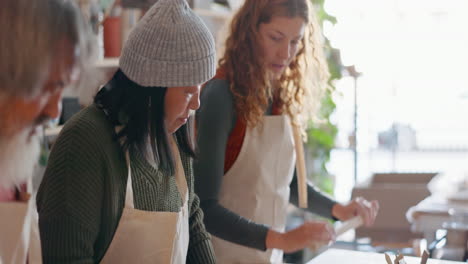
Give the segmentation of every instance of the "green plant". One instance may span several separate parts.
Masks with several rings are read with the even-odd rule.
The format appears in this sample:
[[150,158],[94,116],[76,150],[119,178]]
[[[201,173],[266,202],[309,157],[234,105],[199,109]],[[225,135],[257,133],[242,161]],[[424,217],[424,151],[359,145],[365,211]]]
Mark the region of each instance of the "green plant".
[[[335,147],[335,140],[338,130],[337,126],[330,121],[330,117],[336,109],[336,105],[333,99],[333,95],[335,91],[334,82],[342,77],[341,73],[343,68],[338,50],[332,47],[329,40],[325,37],[324,47],[330,74],[329,87],[321,101],[321,107],[319,113],[320,122],[311,122],[310,126],[307,132],[308,139],[307,148],[311,157],[313,162],[309,177],[310,177],[316,186],[326,193],[333,194],[333,189],[334,185],[333,180],[325,165],[329,162],[331,150]],[[321,28],[326,20],[334,24],[337,22],[336,18],[330,15],[325,11],[324,6],[325,0],[311,0],[316,10],[316,11]]]

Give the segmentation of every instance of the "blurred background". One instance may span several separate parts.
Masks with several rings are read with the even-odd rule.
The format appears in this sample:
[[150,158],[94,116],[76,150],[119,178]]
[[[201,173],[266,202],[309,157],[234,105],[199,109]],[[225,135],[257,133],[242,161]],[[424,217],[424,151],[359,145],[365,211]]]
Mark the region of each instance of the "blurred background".
[[[331,74],[330,90],[323,99],[320,114],[322,122],[311,123],[306,146],[309,179],[318,187],[342,203],[359,196],[379,200],[382,209],[373,228],[360,228],[344,235],[334,247],[380,252],[394,252],[399,251],[418,256],[423,249],[429,249],[433,257],[466,261],[468,233],[468,166],[468,76],[465,72],[468,59],[468,0],[352,0],[311,0],[323,32],[323,41]],[[76,0],[93,26],[100,52],[96,67],[103,70],[109,78],[117,68],[121,49],[132,28],[145,12],[157,0]],[[216,38],[221,52],[227,21],[244,0],[188,0],[189,4],[205,21]],[[88,90],[66,94],[61,124],[82,107],[90,103],[99,86]],[[291,208],[289,227],[293,227],[305,219],[316,218]],[[301,263],[318,253],[306,251],[286,256],[290,263]],[[46,129],[47,142],[52,144],[61,126]]]

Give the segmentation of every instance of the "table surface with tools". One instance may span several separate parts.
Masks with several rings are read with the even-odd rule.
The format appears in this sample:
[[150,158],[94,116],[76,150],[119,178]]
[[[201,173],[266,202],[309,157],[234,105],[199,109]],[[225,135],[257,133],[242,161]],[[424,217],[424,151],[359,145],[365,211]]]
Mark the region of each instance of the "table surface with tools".
[[[329,249],[307,263],[308,264],[329,264],[333,263],[354,264],[387,264],[384,254],[375,253],[369,252],[363,252],[347,250],[335,249]],[[432,259],[428,259],[426,264],[461,264],[466,262],[460,262],[441,260]],[[408,264],[421,264],[421,258],[413,257],[409,257],[405,256],[404,261]],[[396,256],[391,256],[392,261]]]

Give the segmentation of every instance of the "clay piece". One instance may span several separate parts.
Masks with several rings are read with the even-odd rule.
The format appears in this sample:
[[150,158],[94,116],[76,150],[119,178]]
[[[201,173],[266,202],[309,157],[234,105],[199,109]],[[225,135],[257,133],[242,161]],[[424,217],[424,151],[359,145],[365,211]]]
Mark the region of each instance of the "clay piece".
[[[406,264],[408,263],[404,260],[404,256],[400,253],[399,252],[397,256],[396,254],[394,261],[392,263],[391,257],[386,253],[384,253],[385,259],[387,263],[388,264]],[[427,264],[427,261],[429,257],[429,254],[427,250],[424,250],[422,254],[421,255],[421,260],[420,264]]]
[[429,257],[429,254],[427,250],[424,250],[421,257],[421,261],[420,264],[426,264]]
[[404,257],[400,252],[396,257],[394,261],[394,264],[406,264],[406,260],[405,262]]
[[390,257],[387,253],[383,254],[385,255],[385,257],[387,264],[392,264],[392,262]]

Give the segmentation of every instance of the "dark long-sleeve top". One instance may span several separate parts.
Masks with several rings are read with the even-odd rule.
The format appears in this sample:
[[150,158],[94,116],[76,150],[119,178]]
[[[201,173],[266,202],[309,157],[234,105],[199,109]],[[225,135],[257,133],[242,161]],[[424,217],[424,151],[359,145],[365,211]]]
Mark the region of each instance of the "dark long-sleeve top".
[[[113,238],[124,208],[128,172],[125,157],[119,143],[115,138],[114,127],[102,111],[92,104],[77,114],[66,124],[53,147],[45,174],[37,195],[37,202],[43,259],[43,263],[99,263],[105,254]],[[183,203],[177,188],[175,177],[164,174],[149,163],[141,153],[130,151],[135,208],[140,210],[165,212],[178,212]],[[209,235],[203,223],[203,213],[199,206],[199,197],[194,193],[192,159],[181,150],[180,152],[189,192],[189,227],[190,237],[186,263],[216,263]]]
[[[266,250],[266,237],[269,227],[260,223],[256,223],[237,214],[222,206],[218,199],[223,180],[227,142],[237,122],[233,96],[227,81],[222,79],[213,79],[204,86],[201,97],[201,107],[197,112],[197,133],[198,157],[194,164],[195,190],[201,201],[201,207],[205,214],[204,222],[207,229],[210,233],[225,240],[260,250]],[[308,189],[308,211],[312,212],[327,218],[332,218],[331,211],[336,202],[309,184]],[[297,206],[298,202],[297,178],[295,172],[290,187],[290,202]],[[270,115],[272,111],[271,104],[265,115]]]

